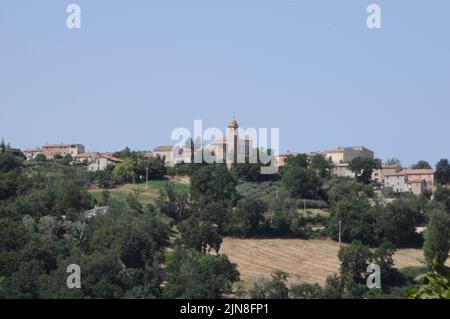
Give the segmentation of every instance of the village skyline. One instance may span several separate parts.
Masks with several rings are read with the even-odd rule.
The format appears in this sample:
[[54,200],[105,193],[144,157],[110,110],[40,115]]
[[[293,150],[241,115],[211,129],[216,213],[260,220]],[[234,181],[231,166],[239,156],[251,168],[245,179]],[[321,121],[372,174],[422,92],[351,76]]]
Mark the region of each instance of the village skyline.
[[[48,146],[53,146],[82,145],[82,151],[78,153],[89,153],[110,154],[129,148],[134,151],[149,152],[153,152],[159,148],[175,147],[184,145],[190,139],[194,141],[199,137],[195,134],[200,134],[202,137],[202,147],[210,147],[218,137],[213,135],[211,139],[205,138],[205,132],[212,129],[220,131],[222,137],[226,137],[229,128],[224,124],[225,129],[222,130],[220,127],[201,127],[201,131],[197,132],[194,124],[192,130],[186,127],[180,127],[173,130],[167,135],[170,137],[177,136],[173,139],[169,138],[166,143],[143,146],[144,147],[133,148],[131,143],[113,148],[94,148],[88,143],[77,141],[68,143],[63,141],[57,142],[46,142],[38,145],[19,147],[22,151],[29,151],[33,154],[35,150],[39,150],[43,147]],[[277,140],[276,147],[272,149],[277,150],[276,156],[287,156],[287,154],[304,154],[325,153],[336,150],[348,148],[366,147],[373,150],[368,144],[360,144],[356,145],[341,143],[327,148],[318,146],[312,149],[298,149],[288,146],[283,148],[280,140]],[[448,158],[444,155],[436,160],[431,161],[427,158],[419,154],[410,161],[406,161],[402,158],[395,155],[384,157],[379,154],[384,154],[383,150],[374,150],[375,158],[379,159],[384,163],[394,160],[398,161],[403,167],[411,167],[419,161],[426,161],[432,166],[436,165],[441,159]],[[280,130],[277,128],[260,128],[252,126],[246,127],[240,126],[239,131],[250,133],[253,129],[257,135],[259,130],[267,131],[268,135],[263,143],[267,143],[269,149],[271,149],[271,142],[275,142],[271,138],[271,130]],[[258,136],[256,136],[257,143],[252,143],[252,149],[260,148],[261,143]],[[188,135],[184,138],[175,133],[178,129],[186,131]],[[237,119],[233,114],[233,120]],[[200,120],[196,120],[202,123],[204,123]],[[228,122],[224,119],[224,123]],[[6,141],[10,144],[12,142]]]

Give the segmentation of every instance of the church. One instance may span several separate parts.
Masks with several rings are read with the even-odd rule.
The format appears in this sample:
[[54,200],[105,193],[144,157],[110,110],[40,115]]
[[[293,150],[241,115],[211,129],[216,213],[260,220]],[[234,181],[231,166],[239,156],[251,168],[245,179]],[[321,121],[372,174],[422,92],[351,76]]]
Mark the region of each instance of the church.
[[227,128],[226,137],[212,142],[206,147],[217,163],[227,163],[228,167],[231,167],[232,163],[243,163],[249,155],[252,148],[252,140],[247,136],[241,138],[239,135],[239,126],[237,121],[234,115]]

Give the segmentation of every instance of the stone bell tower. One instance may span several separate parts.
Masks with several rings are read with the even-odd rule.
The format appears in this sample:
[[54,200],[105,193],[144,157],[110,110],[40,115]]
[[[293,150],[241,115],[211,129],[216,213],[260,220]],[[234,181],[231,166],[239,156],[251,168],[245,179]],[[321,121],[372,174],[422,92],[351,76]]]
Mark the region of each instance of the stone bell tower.
[[238,126],[239,128],[237,121],[234,116],[233,117],[228,126],[226,140],[226,158],[227,168],[231,168],[232,164],[237,162],[238,148],[238,143],[239,139],[238,132]]

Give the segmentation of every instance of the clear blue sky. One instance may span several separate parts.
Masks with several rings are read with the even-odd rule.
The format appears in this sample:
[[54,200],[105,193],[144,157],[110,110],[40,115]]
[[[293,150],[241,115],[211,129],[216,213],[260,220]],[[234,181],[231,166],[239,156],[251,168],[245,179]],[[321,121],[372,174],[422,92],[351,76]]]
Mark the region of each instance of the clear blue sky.
[[[224,128],[234,113],[242,127],[280,127],[281,150],[310,151],[327,149],[339,146],[364,145],[374,150],[379,158],[399,157],[406,166],[422,158],[434,163],[442,157],[450,158],[450,1],[312,0],[149,0],[136,1],[48,0],[35,1],[2,0],[0,4],[0,135],[13,145],[22,148],[51,143],[84,143],[89,150],[117,150],[127,145],[134,149],[151,149],[158,145],[170,143],[170,134],[175,127],[192,128],[194,119],[203,119],[204,125]],[[375,2],[382,7],[382,30],[369,30],[366,25],[366,6]],[[66,28],[66,8],[71,2],[81,5],[82,25],[80,31]]]

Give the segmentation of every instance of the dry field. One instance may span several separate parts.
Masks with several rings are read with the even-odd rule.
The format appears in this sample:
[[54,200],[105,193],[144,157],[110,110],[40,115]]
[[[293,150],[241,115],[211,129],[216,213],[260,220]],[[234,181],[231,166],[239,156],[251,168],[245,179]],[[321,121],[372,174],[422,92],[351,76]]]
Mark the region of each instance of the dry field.
[[[337,257],[339,246],[336,242],[329,240],[276,239],[244,239],[224,238],[221,248],[221,252],[227,255],[233,263],[236,263],[241,274],[241,280],[248,284],[262,278],[270,278],[271,272],[277,269],[286,272],[290,275],[288,280],[290,284],[302,282],[317,283],[323,285],[327,276],[338,272],[340,263]],[[424,266],[420,261],[423,259],[422,250],[416,249],[401,249],[396,252],[395,259],[396,266],[398,269],[410,266]]]

